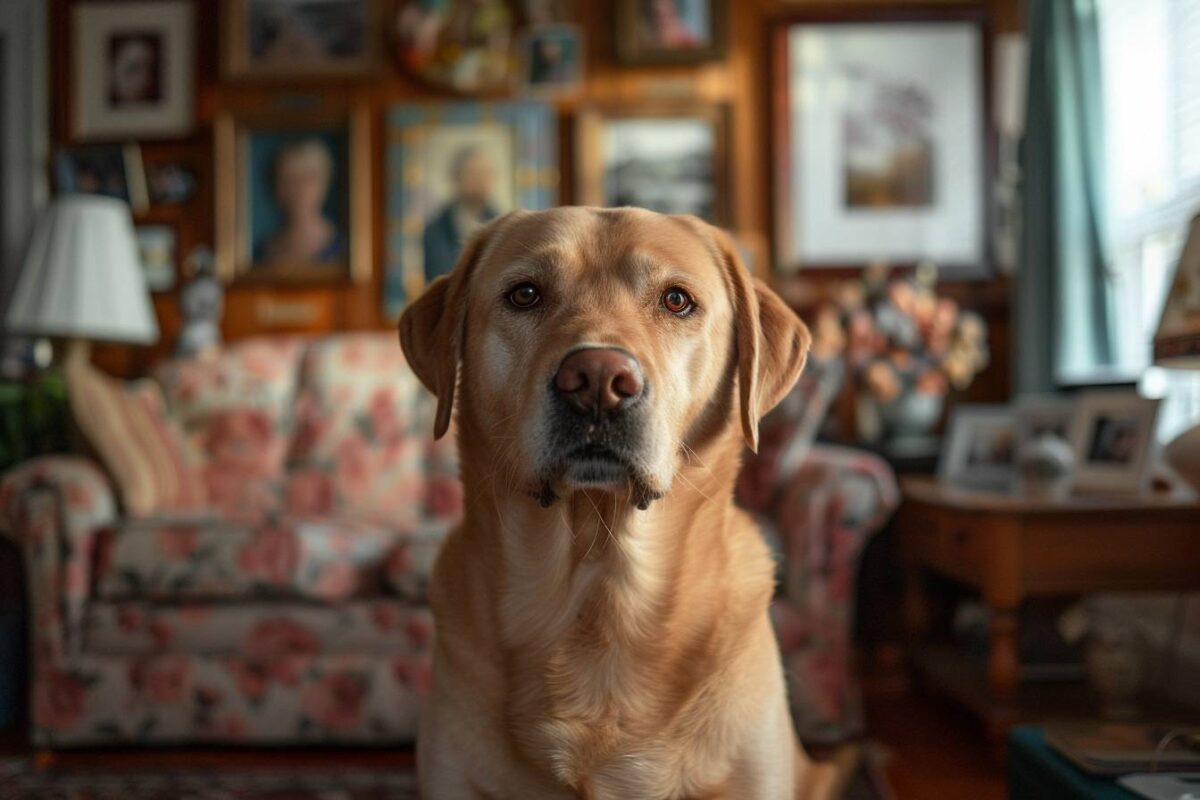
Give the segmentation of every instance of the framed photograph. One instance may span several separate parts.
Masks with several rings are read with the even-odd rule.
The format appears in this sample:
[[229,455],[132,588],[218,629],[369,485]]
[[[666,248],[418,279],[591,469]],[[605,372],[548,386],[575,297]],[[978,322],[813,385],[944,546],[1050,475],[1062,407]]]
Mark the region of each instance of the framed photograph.
[[177,239],[175,230],[171,225],[138,225],[135,230],[139,252],[148,289],[153,292],[167,291],[174,288],[176,281]]
[[525,91],[536,94],[552,94],[568,92],[577,89],[582,79],[583,69],[583,32],[578,26],[565,24],[544,26],[530,29],[523,36],[520,43],[521,68],[520,73],[522,87]]
[[1073,398],[1057,395],[1023,397],[1018,400],[1016,408],[1017,420],[1017,450],[1048,434],[1069,445],[1074,442],[1074,430],[1077,417],[1077,403]]
[[147,206],[147,192],[140,150],[137,145],[115,145],[111,146],[91,146],[60,149],[54,156],[54,177],[55,191],[59,194],[95,194],[119,199],[129,203],[135,211],[143,211]]
[[346,113],[307,113],[301,116],[239,117],[225,114],[217,119],[214,133],[216,148],[216,258],[226,280],[261,280],[280,283],[298,283],[335,280],[367,281],[371,275],[370,114],[364,105]]
[[728,170],[728,106],[721,105],[685,104],[653,104],[607,109],[585,109],[577,117],[575,165],[576,197],[579,204],[601,206],[636,206],[662,212],[693,214],[722,227],[731,227]]
[[1017,418],[1012,408],[1004,405],[962,405],[954,410],[938,462],[938,477],[942,481],[968,487],[1001,490],[1010,487],[1015,477],[1015,463],[1017,439]]
[[390,28],[393,32],[396,65],[407,74],[436,88],[470,95],[486,95],[507,92],[511,87],[514,75],[514,47],[520,10],[512,0],[442,0],[436,3],[425,0],[399,0],[394,23]]
[[615,0],[615,43],[618,60],[627,64],[691,64],[724,58],[726,51],[726,3],[722,0]]
[[882,16],[875,10],[840,9],[817,16],[782,21],[774,28],[772,40],[775,177],[775,262],[785,272],[814,267],[851,267],[883,262],[896,266],[932,262],[948,275],[977,278],[987,274],[987,207],[988,199],[985,59],[986,39],[983,17],[972,11],[943,10]]
[[125,138],[168,138],[186,136],[193,128],[195,116],[195,10],[191,0],[160,0],[156,2],[117,2],[81,3],[73,6],[72,134],[78,139]]
[[226,75],[232,78],[346,77],[368,73],[379,64],[382,0],[226,0],[223,9],[223,50]]
[[483,225],[511,209],[545,209],[557,203],[557,127],[552,109],[541,103],[523,102],[492,104],[464,103],[392,106],[387,116],[387,270],[384,282],[384,306],[390,316],[398,315],[408,301],[420,293],[428,282],[452,269],[466,240]]
[[1153,445],[1159,400],[1144,398],[1131,391],[1091,391],[1081,396],[1078,408],[1078,420],[1074,433],[1073,446],[1076,463],[1074,489],[1081,492],[1104,492],[1137,493],[1143,489],[1149,476],[1148,464]]

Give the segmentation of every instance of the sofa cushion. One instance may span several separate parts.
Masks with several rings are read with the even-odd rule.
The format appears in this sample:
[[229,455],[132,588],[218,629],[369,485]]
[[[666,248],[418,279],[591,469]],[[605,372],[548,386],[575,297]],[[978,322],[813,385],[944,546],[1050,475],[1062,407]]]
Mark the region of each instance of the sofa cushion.
[[[130,521],[101,537],[96,562],[96,596],[101,599],[194,600],[198,599],[305,598],[329,601],[379,594],[385,569],[389,571],[388,585],[408,592],[404,597],[421,602],[436,551],[445,532],[445,526],[401,529],[359,521],[296,517],[281,515],[250,525],[215,519],[166,518]],[[397,562],[404,564],[408,574],[398,577],[393,574]]]
[[385,598],[339,604],[232,603],[164,605],[141,601],[94,602],[86,616],[86,650],[97,655],[141,656],[164,652],[204,655],[233,655],[251,662],[271,664],[286,657],[365,653],[384,655],[425,652],[430,644],[433,627],[432,613],[427,607]]
[[408,367],[394,334],[361,333],[335,336],[315,342],[305,354],[297,397],[295,431],[289,450],[285,507],[292,513],[349,516],[390,524],[420,525],[431,520],[451,520],[458,516],[462,502],[453,437],[432,441],[435,401]]
[[127,383],[109,377],[85,362],[69,364],[65,370],[72,417],[112,477],[126,514],[139,517],[158,512],[197,509],[206,505],[207,497],[200,480],[199,459],[175,421],[166,414],[160,388],[149,380]]
[[292,427],[292,408],[300,359],[308,339],[301,337],[262,337],[235,343],[214,355],[206,358],[168,360],[153,372],[164,391],[170,413],[182,426],[195,447],[205,456],[203,479],[210,502],[226,515],[252,519],[279,507],[283,464]]

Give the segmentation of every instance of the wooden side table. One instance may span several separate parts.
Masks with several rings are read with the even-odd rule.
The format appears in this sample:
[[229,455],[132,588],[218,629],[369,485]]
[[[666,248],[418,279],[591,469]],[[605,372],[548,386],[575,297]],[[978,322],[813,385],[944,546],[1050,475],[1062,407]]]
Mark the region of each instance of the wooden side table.
[[[1017,613],[1026,598],[1070,596],[1102,591],[1200,591],[1200,502],[1189,496],[1079,496],[1059,501],[956,488],[926,477],[902,480],[904,500],[897,522],[906,580],[905,619],[911,664],[926,687],[952,696],[981,718],[994,742],[1003,742],[1009,727],[1017,722],[1071,715],[1070,709],[1086,708],[1089,696],[1081,687],[1022,685],[1019,679]],[[945,576],[979,592],[990,613],[986,667],[982,667],[951,646],[937,644],[930,637],[935,608],[926,589],[929,572]]]

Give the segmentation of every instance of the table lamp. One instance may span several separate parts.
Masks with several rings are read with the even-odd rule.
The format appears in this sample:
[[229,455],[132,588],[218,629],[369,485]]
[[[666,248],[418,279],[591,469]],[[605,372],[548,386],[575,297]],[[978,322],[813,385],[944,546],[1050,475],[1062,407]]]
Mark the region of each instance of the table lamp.
[[70,195],[57,200],[40,216],[33,232],[20,275],[4,319],[4,327],[14,334],[51,337],[66,344],[55,355],[62,365],[88,359],[92,340],[146,345],[158,340],[159,330],[146,285],[129,208],[123,201],[94,195]]
[[[1200,213],[1192,221],[1188,238],[1175,272],[1154,339],[1154,363],[1165,368],[1200,369]],[[1200,423],[1182,433],[1166,446],[1163,453],[1165,462],[1182,478],[1200,493]]]

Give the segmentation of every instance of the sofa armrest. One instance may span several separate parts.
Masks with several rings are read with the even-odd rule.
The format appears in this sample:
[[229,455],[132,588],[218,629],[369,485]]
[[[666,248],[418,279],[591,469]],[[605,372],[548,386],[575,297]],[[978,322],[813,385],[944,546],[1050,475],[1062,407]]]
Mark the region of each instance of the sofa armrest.
[[780,533],[785,559],[783,572],[784,596],[790,604],[805,607],[833,591],[841,601],[852,590],[859,555],[868,540],[883,527],[899,504],[900,494],[893,470],[882,458],[866,452],[842,447],[820,445],[813,448],[805,462],[784,480],[784,487],[773,514],[775,524]]
[[23,552],[29,589],[36,657],[59,659],[79,653],[82,620],[89,591],[95,536],[118,519],[113,489],[97,465],[85,459],[65,455],[37,458],[11,469],[0,480],[0,531],[14,539]]

